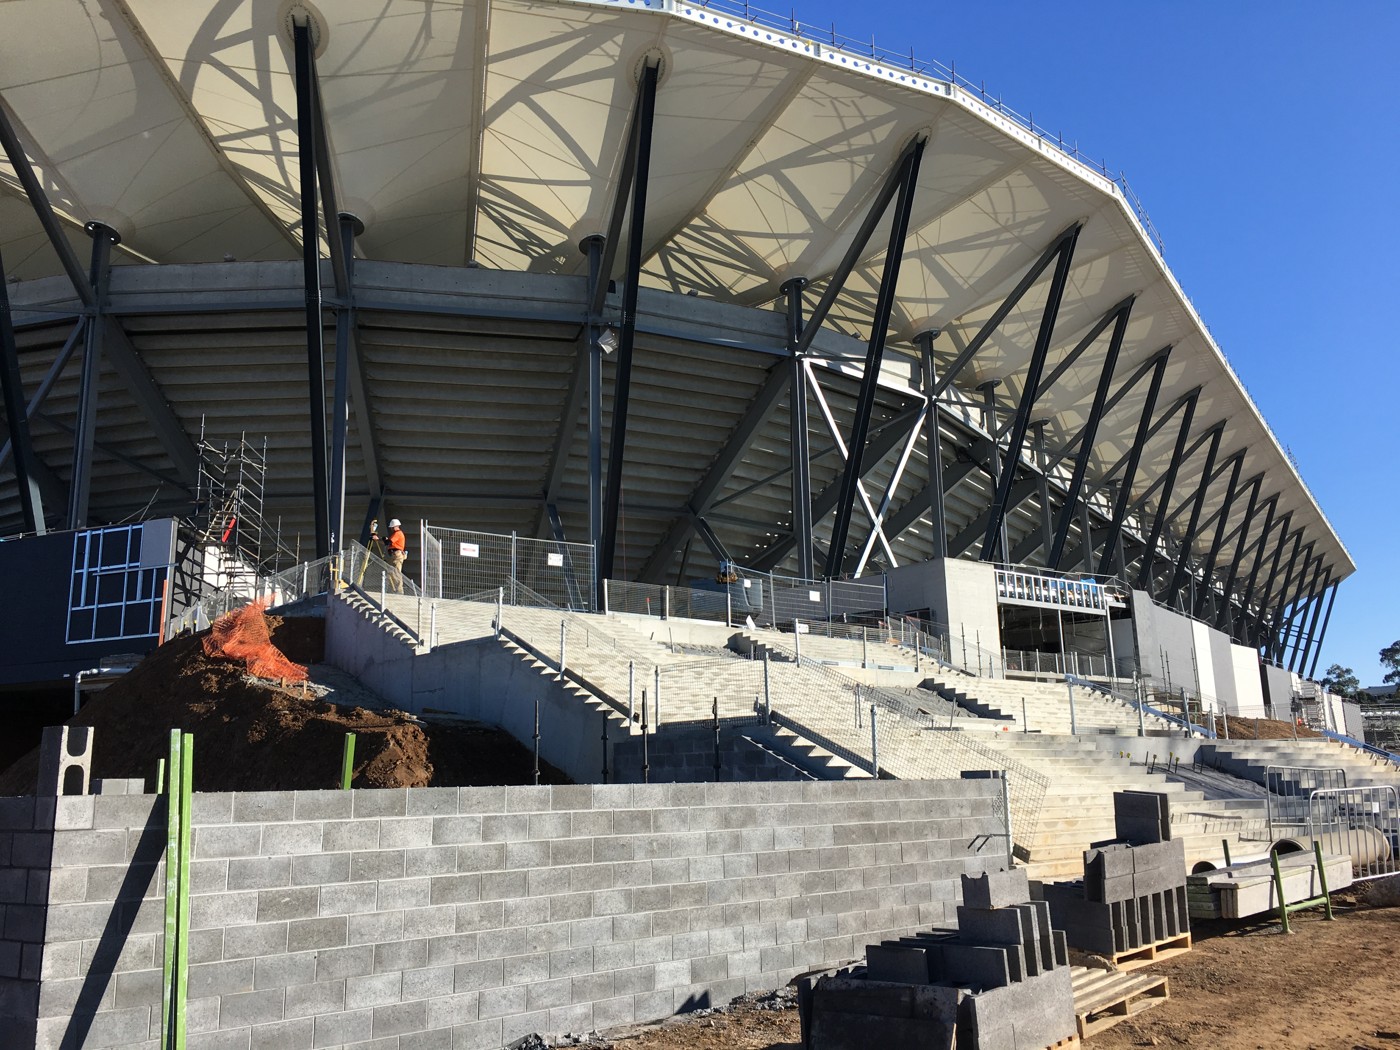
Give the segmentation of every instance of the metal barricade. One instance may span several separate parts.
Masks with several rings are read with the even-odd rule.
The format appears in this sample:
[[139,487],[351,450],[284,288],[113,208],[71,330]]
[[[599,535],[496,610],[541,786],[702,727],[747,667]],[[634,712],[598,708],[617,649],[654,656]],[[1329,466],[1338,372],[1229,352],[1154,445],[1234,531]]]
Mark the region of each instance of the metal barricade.
[[1353,862],[1353,880],[1360,881],[1394,875],[1400,870],[1400,805],[1395,787],[1387,785],[1341,788],[1325,788],[1311,791],[1308,801],[1308,833],[1327,853],[1350,854]]
[[1332,768],[1267,765],[1265,773],[1266,809],[1270,834],[1277,835],[1279,830],[1294,831],[1308,828],[1311,818],[1310,797],[1314,791],[1346,789],[1346,771],[1341,768]]
[[495,534],[423,524],[425,548],[430,539],[439,545],[441,592],[433,597],[455,599],[499,588],[503,589],[505,603],[513,605],[521,601],[521,585],[559,607],[592,612],[596,607],[594,556],[592,545],[521,537],[515,534]]

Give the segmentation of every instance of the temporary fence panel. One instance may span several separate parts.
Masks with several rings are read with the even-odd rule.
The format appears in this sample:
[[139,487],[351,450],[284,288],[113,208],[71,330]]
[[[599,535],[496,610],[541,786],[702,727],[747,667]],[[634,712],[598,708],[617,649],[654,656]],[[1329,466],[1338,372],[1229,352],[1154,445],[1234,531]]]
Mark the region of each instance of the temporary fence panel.
[[1400,808],[1395,787],[1387,785],[1361,787],[1317,789],[1311,792],[1308,802],[1308,836],[1321,844],[1324,852],[1352,856],[1355,881],[1395,875],[1400,869]]
[[422,548],[421,585],[425,597],[439,599],[443,597],[443,569],[442,544],[429,530],[426,522],[420,522],[420,532]]
[[1277,834],[1279,830],[1289,831],[1307,827],[1311,819],[1310,795],[1315,791],[1347,788],[1346,771],[1341,768],[1329,768],[1268,765],[1265,771],[1266,809],[1270,834]]
[[591,545],[425,525],[424,533],[438,543],[441,562],[441,594],[434,597],[457,599],[501,587],[506,604],[518,604],[521,585],[561,607],[591,612],[595,608],[594,557]]

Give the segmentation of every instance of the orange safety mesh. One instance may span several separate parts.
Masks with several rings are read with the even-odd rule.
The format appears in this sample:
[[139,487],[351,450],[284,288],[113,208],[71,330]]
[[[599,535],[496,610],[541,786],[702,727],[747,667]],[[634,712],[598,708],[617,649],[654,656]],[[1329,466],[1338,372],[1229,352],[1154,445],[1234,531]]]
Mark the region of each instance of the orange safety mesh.
[[224,658],[244,663],[252,674],[261,678],[301,681],[307,679],[307,668],[291,661],[271,643],[269,628],[263,613],[268,604],[267,599],[259,599],[242,608],[228,613],[216,620],[202,643],[205,654],[211,658]]

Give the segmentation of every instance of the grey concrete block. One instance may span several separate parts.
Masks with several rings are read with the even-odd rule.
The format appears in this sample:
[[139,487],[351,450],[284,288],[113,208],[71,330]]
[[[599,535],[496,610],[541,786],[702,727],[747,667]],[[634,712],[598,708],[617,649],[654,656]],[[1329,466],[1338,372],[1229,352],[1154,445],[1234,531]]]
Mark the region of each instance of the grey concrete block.
[[[303,887],[286,887],[258,892],[255,897],[256,916],[255,921],[265,923],[287,920],[313,918],[318,914],[320,890],[317,886]],[[212,902],[229,898],[207,898]],[[198,904],[193,913],[198,916]],[[195,898],[200,901],[206,898]]]
[[296,823],[262,825],[261,853],[265,855],[302,855],[320,853],[323,849],[323,837],[325,824],[321,822],[300,822]]
[[223,928],[223,953],[226,960],[278,954],[288,950],[288,925],[285,921],[272,923]]
[[929,984],[932,977],[928,950],[924,948],[889,944],[867,945],[865,955],[870,979],[874,981],[910,984]]
[[361,944],[338,949],[320,950],[316,952],[317,967],[316,972],[316,981],[322,983],[333,982],[350,977],[366,975],[374,972],[373,960],[376,946],[371,944]]
[[1065,966],[1018,984],[973,995],[963,1001],[963,1015],[969,1026],[974,1046],[1003,1045],[1007,1029],[1014,1033],[1011,1048],[1044,1048],[1076,1034],[1073,996],[1069,969]]
[[376,907],[378,884],[370,882],[359,882],[337,885],[329,885],[321,887],[317,914],[321,916],[345,915],[372,912]]
[[322,850],[326,853],[337,853],[378,849],[380,825],[378,820],[347,820],[345,821],[328,821],[323,825],[322,842]]
[[392,819],[385,819],[380,822],[380,848],[411,848],[424,847],[434,843],[433,834],[435,818],[427,817],[403,817]]
[[239,858],[226,861],[225,884],[229,890],[257,890],[289,886],[291,882],[292,858],[284,856],[275,857]]
[[455,788],[411,788],[407,791],[405,811],[407,816],[440,816],[457,814],[459,791]]
[[1141,845],[1171,840],[1171,831],[1168,796],[1164,793],[1126,790],[1114,793],[1115,828],[1118,839],[1132,845]]
[[941,963],[935,976],[939,981],[980,990],[1001,987],[1020,979],[1020,946],[993,946],[975,945],[956,942],[948,942],[939,946],[938,953]]
[[351,792],[353,799],[353,813],[356,818],[369,817],[403,817],[406,813],[407,789],[359,789]]
[[316,966],[315,953],[299,953],[290,955],[279,955],[256,959],[254,963],[254,989],[258,990],[275,987],[285,987],[289,985],[307,985],[315,982]]
[[324,918],[308,919],[288,922],[287,931],[287,950],[291,952],[344,947],[347,943],[347,919],[344,915]]
[[[284,1017],[289,1018],[311,1017],[342,1012],[345,1008],[345,993],[346,981],[342,979],[330,980],[318,980],[312,983],[300,984],[286,988],[284,1002]],[[319,953],[321,957],[315,959],[318,972],[322,967],[325,953]]]
[[1013,868],[1005,871],[989,871],[979,876],[971,876],[964,874],[960,876],[964,906],[982,909],[1000,908],[1023,903],[1031,899],[1025,868]]
[[192,856],[196,859],[246,857],[254,857],[260,854],[262,831],[259,825],[218,825],[207,827],[198,827],[194,829]]
[[44,727],[40,745],[39,771],[36,796],[88,795],[94,731],[91,726],[63,725]]
[[235,1028],[283,1020],[284,988],[269,989],[221,996],[218,1022],[221,1028]]
[[325,1014],[314,1017],[314,1026],[313,1046],[317,1048],[339,1046],[356,1041],[371,1030],[373,1015],[370,1009]]
[[299,820],[332,821],[349,820],[353,814],[353,792],[338,790],[298,790],[293,793],[293,819]]

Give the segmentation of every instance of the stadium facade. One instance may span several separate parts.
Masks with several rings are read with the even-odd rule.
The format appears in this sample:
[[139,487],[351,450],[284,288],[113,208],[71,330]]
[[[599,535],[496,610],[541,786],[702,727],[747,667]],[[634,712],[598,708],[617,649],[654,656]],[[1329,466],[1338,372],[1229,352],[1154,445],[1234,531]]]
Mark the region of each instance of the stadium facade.
[[[594,544],[598,579],[676,582],[736,573],[888,578],[890,602],[998,650],[1047,648],[1046,609],[1066,653],[1061,586],[1090,578],[1103,591],[1101,643],[1116,665],[1155,678],[1192,665],[1197,689],[1248,713],[1290,693],[1289,674],[1312,675],[1338,585],[1355,570],[1349,554],[1164,261],[1156,236],[1126,185],[938,66],[884,58],[727,4],[497,0],[429,5],[372,3],[169,5],[156,0],[19,1],[1,11],[0,251],[3,255],[7,449],[0,461],[0,531],[17,537],[160,519],[223,522],[203,480],[218,449],[257,449],[259,538],[305,558],[367,536],[376,517]],[[90,649],[25,673],[14,658],[10,681],[54,677],[92,659]],[[62,572],[79,573],[74,542],[47,537]]]

